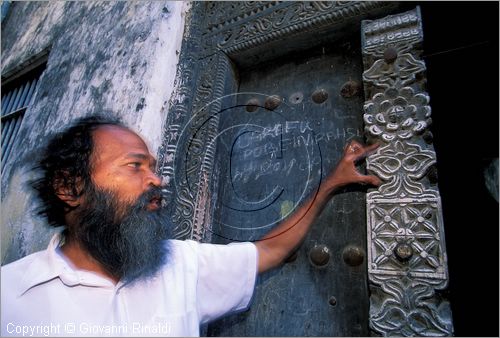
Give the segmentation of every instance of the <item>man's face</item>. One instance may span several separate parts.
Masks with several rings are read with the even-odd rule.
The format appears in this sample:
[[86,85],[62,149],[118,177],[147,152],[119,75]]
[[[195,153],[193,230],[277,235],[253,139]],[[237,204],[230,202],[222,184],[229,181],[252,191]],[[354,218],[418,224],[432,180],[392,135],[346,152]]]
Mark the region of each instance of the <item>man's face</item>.
[[165,209],[161,207],[160,178],[153,173],[155,162],[141,138],[131,131],[113,126],[100,127],[94,134],[94,151],[91,157],[91,173],[92,181],[82,197],[82,203],[74,212],[76,223],[71,229],[73,237],[98,261],[111,273],[126,282],[130,282],[154,276],[168,260],[168,249],[164,240],[169,238],[169,232],[172,227]]
[[[161,187],[161,180],[155,173],[155,169],[156,161],[149,151],[143,140],[136,134],[130,130],[115,126],[103,126],[94,131],[94,149],[91,158],[92,163],[91,170],[91,175],[92,181],[97,188],[113,192],[120,202],[125,202],[131,204],[135,203],[140,195],[152,187]],[[151,200],[148,206],[148,210],[155,210],[160,207],[161,197],[157,196]]]

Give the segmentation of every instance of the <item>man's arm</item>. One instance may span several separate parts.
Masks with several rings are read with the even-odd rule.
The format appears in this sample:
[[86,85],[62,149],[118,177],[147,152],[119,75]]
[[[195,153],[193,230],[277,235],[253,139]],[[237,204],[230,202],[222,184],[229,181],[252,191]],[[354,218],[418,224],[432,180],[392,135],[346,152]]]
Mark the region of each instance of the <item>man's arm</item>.
[[256,246],[259,254],[258,271],[260,273],[280,265],[285,258],[296,248],[298,247],[308,232],[312,224],[319,215],[336,190],[341,187],[351,183],[371,184],[377,186],[381,183],[380,179],[372,175],[363,175],[358,172],[355,167],[356,162],[366,157],[378,147],[378,144],[365,147],[356,141],[352,141],[345,147],[343,155],[336,168],[331,172],[320,186],[318,192],[307,200],[304,204],[282,223],[267,234],[263,238],[256,242]]

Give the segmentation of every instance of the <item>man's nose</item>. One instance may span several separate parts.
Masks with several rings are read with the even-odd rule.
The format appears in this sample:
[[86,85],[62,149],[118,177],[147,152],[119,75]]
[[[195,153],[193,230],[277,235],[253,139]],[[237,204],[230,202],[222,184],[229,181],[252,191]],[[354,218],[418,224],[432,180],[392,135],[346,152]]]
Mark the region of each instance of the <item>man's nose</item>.
[[162,178],[152,171],[151,170],[147,178],[147,185],[152,185],[157,187],[161,187],[162,185]]

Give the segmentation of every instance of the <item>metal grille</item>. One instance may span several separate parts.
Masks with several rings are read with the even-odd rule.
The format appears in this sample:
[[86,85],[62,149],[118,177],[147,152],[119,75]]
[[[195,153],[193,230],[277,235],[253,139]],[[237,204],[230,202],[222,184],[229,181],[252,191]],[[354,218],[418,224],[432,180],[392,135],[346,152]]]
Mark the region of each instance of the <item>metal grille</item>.
[[11,151],[16,140],[17,135],[20,129],[24,115],[30,103],[38,81],[38,75],[29,79],[9,90],[1,97],[1,147],[2,151],[1,153],[2,173],[6,162],[11,155]]

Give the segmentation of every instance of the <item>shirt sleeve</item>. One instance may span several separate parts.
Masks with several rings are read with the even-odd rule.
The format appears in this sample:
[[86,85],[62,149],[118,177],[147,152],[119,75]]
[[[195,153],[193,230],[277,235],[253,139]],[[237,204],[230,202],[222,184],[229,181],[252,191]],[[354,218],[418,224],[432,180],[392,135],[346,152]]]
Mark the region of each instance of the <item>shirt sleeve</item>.
[[226,314],[244,310],[249,306],[253,294],[257,273],[257,249],[253,243],[248,242],[244,243],[234,243],[227,245],[203,244],[199,244],[198,269],[197,296],[198,300],[198,311],[200,323],[206,323]]

